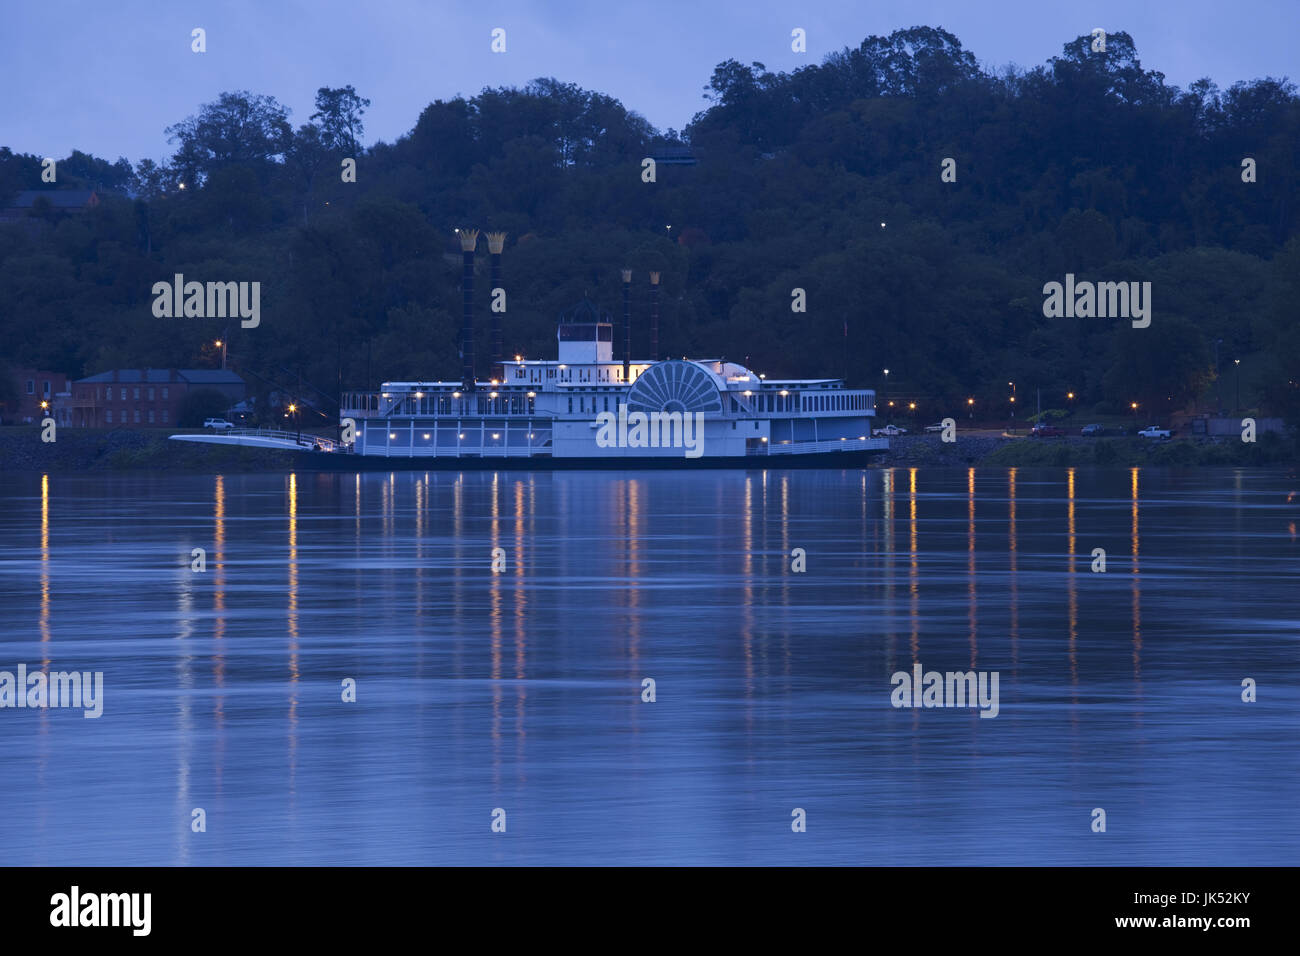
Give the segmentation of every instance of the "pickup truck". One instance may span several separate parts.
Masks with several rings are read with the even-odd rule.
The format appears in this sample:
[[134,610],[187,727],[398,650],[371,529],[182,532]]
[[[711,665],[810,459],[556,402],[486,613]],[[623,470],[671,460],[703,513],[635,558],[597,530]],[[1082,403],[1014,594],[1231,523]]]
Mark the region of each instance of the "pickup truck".
[[204,421],[204,428],[208,428],[219,431],[227,430],[234,427],[233,423],[223,419],[215,418],[209,418]]
[[1084,426],[1081,430],[1081,434],[1084,436],[1095,436],[1104,434],[1104,427],[1099,424],[1090,424]]
[[1170,438],[1172,433],[1169,429],[1162,429],[1153,425],[1139,431],[1138,435],[1147,438],[1154,438],[1166,439]]
[[907,433],[907,429],[892,425],[888,423],[886,426],[872,430],[873,436],[882,437],[895,437],[903,435]]
[[1062,437],[1066,435],[1065,430],[1056,425],[1045,423],[1038,423],[1032,427],[1031,434],[1036,437]]

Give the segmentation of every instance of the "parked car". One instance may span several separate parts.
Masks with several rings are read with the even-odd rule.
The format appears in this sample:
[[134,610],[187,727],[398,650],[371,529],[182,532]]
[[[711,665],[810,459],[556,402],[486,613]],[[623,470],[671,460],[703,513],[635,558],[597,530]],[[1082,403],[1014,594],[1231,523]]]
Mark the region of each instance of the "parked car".
[[1081,434],[1085,436],[1095,436],[1104,434],[1104,427],[1099,424],[1090,424],[1084,426],[1081,430]]
[[1041,422],[1034,425],[1031,431],[1031,435],[1035,437],[1063,437],[1066,433],[1061,427],[1049,423]]
[[1170,438],[1172,433],[1170,429],[1162,429],[1153,425],[1139,431],[1137,434],[1143,437],[1155,439],[1155,438],[1166,439]]
[[936,433],[944,431],[945,427],[943,423],[935,423],[925,426],[924,432],[929,433]]
[[216,418],[209,418],[204,420],[204,428],[208,428],[219,431],[223,431],[235,427],[232,423],[224,419]]
[[891,424],[872,430],[873,437],[895,437],[906,434],[908,430]]

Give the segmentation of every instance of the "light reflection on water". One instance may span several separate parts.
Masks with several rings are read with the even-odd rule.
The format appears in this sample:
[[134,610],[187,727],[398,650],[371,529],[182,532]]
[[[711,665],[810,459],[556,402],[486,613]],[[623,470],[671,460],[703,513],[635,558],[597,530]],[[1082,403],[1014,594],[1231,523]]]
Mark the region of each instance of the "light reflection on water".
[[[0,710],[0,833],[10,864],[455,863],[1294,863],[1299,846],[1296,475],[1278,471],[912,470],[560,473],[15,476],[0,477],[0,665],[105,671],[105,716],[93,721],[66,710]],[[1000,716],[982,721],[974,710],[892,709],[890,675],[919,663],[927,670],[999,670]],[[1090,833],[1091,808],[1107,809],[1108,833]],[[507,809],[507,834],[489,832],[492,808]],[[808,832],[790,832],[792,808],[808,810]],[[1240,701],[1243,677],[1259,682],[1258,703]],[[193,808],[206,810],[207,833],[190,832]],[[357,680],[357,703],[341,702],[343,679]],[[1106,574],[1091,573],[1094,548],[1106,549]],[[192,548],[206,549],[206,571],[190,571]],[[655,680],[656,702],[641,702],[643,678]],[[792,571],[794,549],[805,549],[807,572]]]

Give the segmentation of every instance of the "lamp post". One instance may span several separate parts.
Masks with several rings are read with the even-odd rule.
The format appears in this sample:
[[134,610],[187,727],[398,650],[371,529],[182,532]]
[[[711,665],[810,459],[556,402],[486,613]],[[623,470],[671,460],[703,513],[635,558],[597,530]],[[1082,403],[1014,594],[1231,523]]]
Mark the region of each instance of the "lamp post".
[[1011,423],[1010,432],[1014,435],[1015,410],[1016,394],[1016,387],[1014,382],[1010,382],[1006,383],[1012,388],[1013,393],[1010,399],[1010,411]]
[[970,420],[973,421],[973,407],[974,401],[973,397],[968,397],[967,402]]
[[1139,407],[1138,403],[1132,401],[1131,408],[1134,414],[1135,434],[1138,429],[1138,420],[1137,411]]
[[884,377],[884,384],[882,387],[882,392],[884,393],[884,397],[887,399],[888,374],[890,374],[890,370],[886,368],[882,370]]
[[1214,367],[1217,398],[1216,415],[1222,415],[1222,393],[1221,372],[1219,360],[1219,348],[1223,341],[1222,337],[1215,340],[1215,352]]
[[300,441],[301,436],[300,425],[300,417],[298,413],[298,408],[296,403],[291,403],[288,407],[288,411],[293,415],[296,428],[296,441]]
[[1234,359],[1235,373],[1235,387],[1236,395],[1234,409],[1234,414],[1239,413],[1240,409],[1240,365],[1241,359]]
[[227,352],[227,340],[223,338],[215,341],[213,344],[221,349],[221,369],[226,370]]

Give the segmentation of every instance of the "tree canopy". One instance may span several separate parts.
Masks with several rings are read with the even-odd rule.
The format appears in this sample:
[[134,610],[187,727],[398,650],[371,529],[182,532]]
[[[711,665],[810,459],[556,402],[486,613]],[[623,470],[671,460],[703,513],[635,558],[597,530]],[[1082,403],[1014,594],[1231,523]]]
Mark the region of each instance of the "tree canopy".
[[[460,269],[455,226],[506,230],[507,351],[553,356],[555,315],[587,294],[616,312],[620,267],[635,269],[636,351],[645,349],[647,270],[663,272],[660,339],[666,353],[732,357],[774,377],[844,375],[854,384],[880,384],[880,368],[890,367],[890,387],[942,409],[1004,402],[1007,381],[1119,409],[1135,399],[1170,409],[1201,392],[1236,357],[1251,363],[1250,396],[1276,409],[1295,406],[1297,311],[1293,266],[1300,255],[1300,97],[1287,79],[1262,78],[1220,89],[1207,79],[1180,90],[1141,63],[1130,35],[1111,31],[1103,54],[1081,35],[1041,67],[985,72],[954,35],[928,26],[865,39],[789,74],[729,59],[712,70],[702,109],[683,132],[659,131],[615,98],[551,78],[431,102],[397,141],[361,147],[367,101],[351,85],[319,88],[309,121],[293,129],[289,111],[270,95],[230,91],[167,129],[176,151],[166,159],[110,162],[77,151],[62,163],[58,187],[100,188],[105,202],[81,216],[34,209],[44,225],[0,224],[0,326],[11,361],[82,375],[117,366],[184,366],[213,361],[210,341],[225,336],[233,366],[286,388],[300,373],[326,393],[406,377],[456,376]],[[262,325],[247,331],[218,319],[156,320],[150,310],[152,283],[180,272],[188,278],[262,282]],[[1153,323],[1143,331],[1113,320],[1044,318],[1042,286],[1070,272],[1081,280],[1153,282]],[[0,208],[20,190],[43,188],[39,157],[0,149]],[[686,149],[693,164],[659,163],[654,183],[642,181],[642,160]],[[807,313],[790,311],[794,288],[806,290]],[[485,299],[476,354],[488,355]],[[356,182],[343,182],[339,163],[356,159]],[[953,160],[954,182],[940,178],[945,158]],[[1256,181],[1243,181],[1245,159],[1254,161]]]

